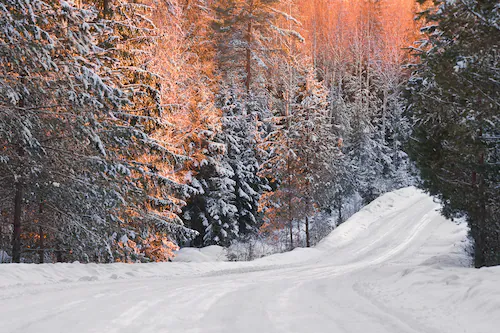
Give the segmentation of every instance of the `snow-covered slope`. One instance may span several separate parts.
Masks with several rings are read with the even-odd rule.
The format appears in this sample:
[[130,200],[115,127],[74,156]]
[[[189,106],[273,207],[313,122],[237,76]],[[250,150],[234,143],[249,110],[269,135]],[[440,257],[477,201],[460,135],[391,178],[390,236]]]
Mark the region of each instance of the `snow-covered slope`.
[[331,332],[394,333],[417,332],[444,333],[448,332],[497,333],[500,327],[500,267],[476,270],[468,267],[468,260],[463,250],[467,227],[447,220],[440,216],[437,204],[429,197],[415,188],[406,188],[382,196],[353,216],[313,249],[297,249],[291,252],[267,257],[251,262],[213,262],[217,248],[181,254],[187,262],[130,265],[122,264],[100,265],[90,264],[0,265],[0,332],[187,332],[191,333],[250,332]]

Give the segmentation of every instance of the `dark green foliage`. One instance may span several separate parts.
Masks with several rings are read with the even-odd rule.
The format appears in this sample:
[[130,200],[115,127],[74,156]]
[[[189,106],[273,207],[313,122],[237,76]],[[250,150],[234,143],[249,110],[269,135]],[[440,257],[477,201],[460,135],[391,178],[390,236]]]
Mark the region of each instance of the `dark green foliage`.
[[443,213],[449,217],[466,215],[475,244],[475,267],[500,265],[500,175],[499,162],[500,128],[500,49],[499,7],[497,1],[474,1],[470,0],[450,2],[436,0],[433,7],[422,14],[428,22],[438,22],[424,29],[427,39],[421,44],[420,63],[409,84],[409,111],[416,121],[408,151],[421,171],[423,187],[441,199],[444,205]]
[[214,141],[208,145],[206,152],[206,159],[202,162],[192,183],[193,187],[198,188],[198,193],[190,198],[187,205],[184,209],[184,217],[192,228],[200,232],[193,244],[197,246],[216,244],[224,246],[228,246],[235,238],[242,238],[256,233],[260,225],[258,213],[259,200],[266,184],[265,180],[258,175],[259,169],[256,153],[256,141],[251,126],[252,117],[244,114],[243,105],[238,99],[233,89],[228,89],[220,98],[220,107],[223,113],[221,118],[222,126],[221,131],[215,136]]

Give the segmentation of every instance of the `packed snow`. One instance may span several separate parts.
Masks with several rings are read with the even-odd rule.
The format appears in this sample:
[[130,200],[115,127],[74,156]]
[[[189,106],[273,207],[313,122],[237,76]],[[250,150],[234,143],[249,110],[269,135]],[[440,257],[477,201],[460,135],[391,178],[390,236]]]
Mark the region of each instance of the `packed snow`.
[[315,248],[301,249],[248,262],[225,262],[223,248],[181,249],[175,262],[143,264],[49,264],[39,265],[17,264],[0,265],[0,332],[51,332],[156,332],[219,333],[274,332],[423,333],[497,333],[500,327],[500,267],[472,269],[467,255],[466,224],[444,219],[439,212],[440,207],[431,197],[412,187],[385,194],[364,208],[335,230]]
[[188,247],[182,248],[176,252],[176,256],[174,259],[175,262],[210,262],[227,261],[226,251],[222,246],[213,245],[201,248],[192,248]]

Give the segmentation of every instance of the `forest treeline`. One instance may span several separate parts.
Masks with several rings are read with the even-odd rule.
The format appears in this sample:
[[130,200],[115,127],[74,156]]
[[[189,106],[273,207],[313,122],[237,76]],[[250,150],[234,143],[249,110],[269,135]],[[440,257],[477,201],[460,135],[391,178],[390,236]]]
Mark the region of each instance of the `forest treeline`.
[[[356,199],[366,204],[384,192],[414,183],[414,172],[406,149],[422,169],[423,184],[444,200],[449,216],[466,214],[470,220],[493,225],[498,221],[498,163],[491,159],[498,154],[498,47],[498,40],[498,6],[491,1],[465,1],[418,4],[412,0],[301,0],[74,0],[0,0],[0,210],[0,249],[14,262],[79,261],[107,262],[166,261],[179,245],[223,245],[259,236],[279,240],[289,248],[312,245],[327,226],[311,219],[319,212],[333,213],[340,224],[345,218],[345,208]],[[473,178],[467,201],[455,201],[459,186],[472,181],[453,177]],[[500,243],[494,226],[488,232],[488,252]],[[460,126],[477,106],[479,123]],[[485,43],[472,43],[472,27],[477,27]],[[478,242],[486,233],[477,233],[471,221],[472,237]],[[485,84],[474,91],[462,91],[472,83]],[[459,40],[452,37],[454,29],[466,29]],[[409,47],[419,37],[428,42],[419,44],[410,52]],[[478,198],[487,198],[481,209],[474,204]],[[422,21],[414,20],[415,12],[424,11]],[[452,166],[443,175],[442,162]],[[421,30],[422,22],[434,23]],[[462,79],[447,81],[454,75]]]

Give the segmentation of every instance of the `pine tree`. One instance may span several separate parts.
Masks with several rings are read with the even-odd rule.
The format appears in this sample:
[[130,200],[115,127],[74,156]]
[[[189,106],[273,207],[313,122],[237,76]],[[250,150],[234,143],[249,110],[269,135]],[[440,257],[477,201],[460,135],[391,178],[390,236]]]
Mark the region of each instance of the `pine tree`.
[[288,31],[277,26],[278,17],[285,14],[276,9],[279,0],[221,0],[215,2],[214,7],[216,15],[213,26],[218,44],[218,54],[219,62],[225,64],[223,70],[231,83],[232,79],[235,83],[244,82],[245,90],[247,95],[258,86],[257,82],[262,82],[262,74],[267,67],[270,54],[277,51],[272,38],[276,33],[298,35],[293,31]]

